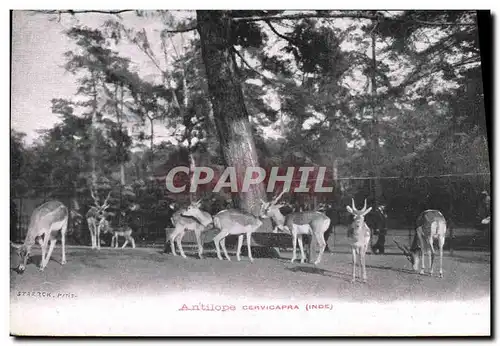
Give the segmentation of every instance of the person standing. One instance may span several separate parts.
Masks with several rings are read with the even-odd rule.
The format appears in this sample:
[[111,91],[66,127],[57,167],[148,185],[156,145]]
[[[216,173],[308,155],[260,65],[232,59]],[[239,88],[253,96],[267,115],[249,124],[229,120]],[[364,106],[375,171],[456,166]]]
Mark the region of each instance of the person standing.
[[378,235],[377,242],[372,246],[372,250],[374,254],[385,254],[385,240],[387,232],[387,218],[386,209],[385,205],[379,205],[371,214],[371,216],[367,215],[366,221],[369,227],[373,232],[374,235]]

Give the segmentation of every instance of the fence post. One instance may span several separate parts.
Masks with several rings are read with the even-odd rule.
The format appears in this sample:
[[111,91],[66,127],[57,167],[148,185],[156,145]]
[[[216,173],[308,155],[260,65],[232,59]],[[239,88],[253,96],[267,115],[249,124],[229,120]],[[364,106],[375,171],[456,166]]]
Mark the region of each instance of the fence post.
[[408,245],[411,250],[411,236],[412,230],[410,227],[408,230]]
[[449,242],[450,246],[450,255],[453,256],[453,227],[450,227],[450,238]]

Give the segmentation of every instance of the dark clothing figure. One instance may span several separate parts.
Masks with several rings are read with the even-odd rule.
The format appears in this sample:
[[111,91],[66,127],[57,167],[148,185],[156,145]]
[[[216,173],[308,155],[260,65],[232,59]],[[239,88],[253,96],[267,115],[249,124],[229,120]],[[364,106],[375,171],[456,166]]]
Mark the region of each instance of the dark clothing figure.
[[378,238],[376,243],[372,246],[372,249],[373,253],[377,254],[384,254],[385,252],[385,240],[387,231],[385,230],[380,230],[378,234]]
[[481,191],[481,198],[478,207],[477,215],[478,217],[478,229],[485,231],[490,229],[491,219],[491,198],[487,191]]
[[385,240],[387,232],[387,225],[386,227],[387,219],[387,215],[385,211],[385,206],[381,205],[370,213],[366,216],[365,220],[372,233],[372,236],[377,235],[378,237],[377,241],[372,247],[373,253],[378,254],[385,254]]
[[487,218],[490,214],[491,202],[491,198],[488,193],[487,191],[482,191],[481,196],[482,196],[480,206],[479,204],[479,209],[478,213],[481,219]]

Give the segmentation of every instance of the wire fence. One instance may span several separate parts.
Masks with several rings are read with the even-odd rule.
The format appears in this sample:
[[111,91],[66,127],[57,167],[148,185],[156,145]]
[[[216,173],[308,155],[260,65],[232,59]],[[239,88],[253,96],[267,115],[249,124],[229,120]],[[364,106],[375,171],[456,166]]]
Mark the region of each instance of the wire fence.
[[[489,249],[489,226],[481,225],[481,219],[489,214],[489,206],[485,205],[483,191],[490,191],[490,174],[468,173],[402,177],[391,176],[371,177],[339,177],[332,193],[287,193],[282,199],[299,211],[316,210],[321,206],[325,207],[323,211],[332,221],[335,231],[330,241],[333,248],[346,247],[342,231],[351,220],[345,206],[351,205],[353,199],[359,208],[366,198],[368,205],[385,204],[387,213],[387,246],[391,247],[393,238],[405,244],[410,244],[416,218],[425,209],[438,209],[444,214],[449,226],[449,240],[446,245],[452,248]],[[170,218],[175,211],[169,207],[174,202],[177,208],[188,204],[190,196],[186,194],[171,194],[166,190],[164,182],[151,181],[134,189],[131,194],[119,186],[114,186],[111,202],[114,213],[110,220],[112,224],[120,224],[126,219],[127,224],[132,227],[138,244],[157,244],[166,242],[166,229],[172,227]],[[72,208],[71,200],[76,198],[80,206],[79,213],[84,217],[78,225],[70,221],[69,243],[80,244],[90,244],[90,236],[84,214],[94,204],[89,192],[83,188],[56,186],[31,187],[31,194],[11,195],[11,239],[19,241],[25,238],[31,214],[36,207],[51,199],[59,200]],[[204,192],[203,208],[212,214],[227,208],[231,194]],[[380,191],[375,201],[373,190],[373,183],[377,179]],[[132,202],[140,206],[137,210],[133,211],[127,208]],[[190,236],[186,235],[185,241],[189,243]]]

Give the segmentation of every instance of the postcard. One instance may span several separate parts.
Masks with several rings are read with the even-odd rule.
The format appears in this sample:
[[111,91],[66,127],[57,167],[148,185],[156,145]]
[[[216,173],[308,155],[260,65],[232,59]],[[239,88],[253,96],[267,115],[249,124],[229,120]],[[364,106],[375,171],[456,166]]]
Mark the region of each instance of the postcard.
[[281,10],[17,10],[11,11],[11,47],[10,218],[10,336],[355,336],[491,336],[491,175],[490,166],[491,90],[487,90],[490,19],[489,11]]

